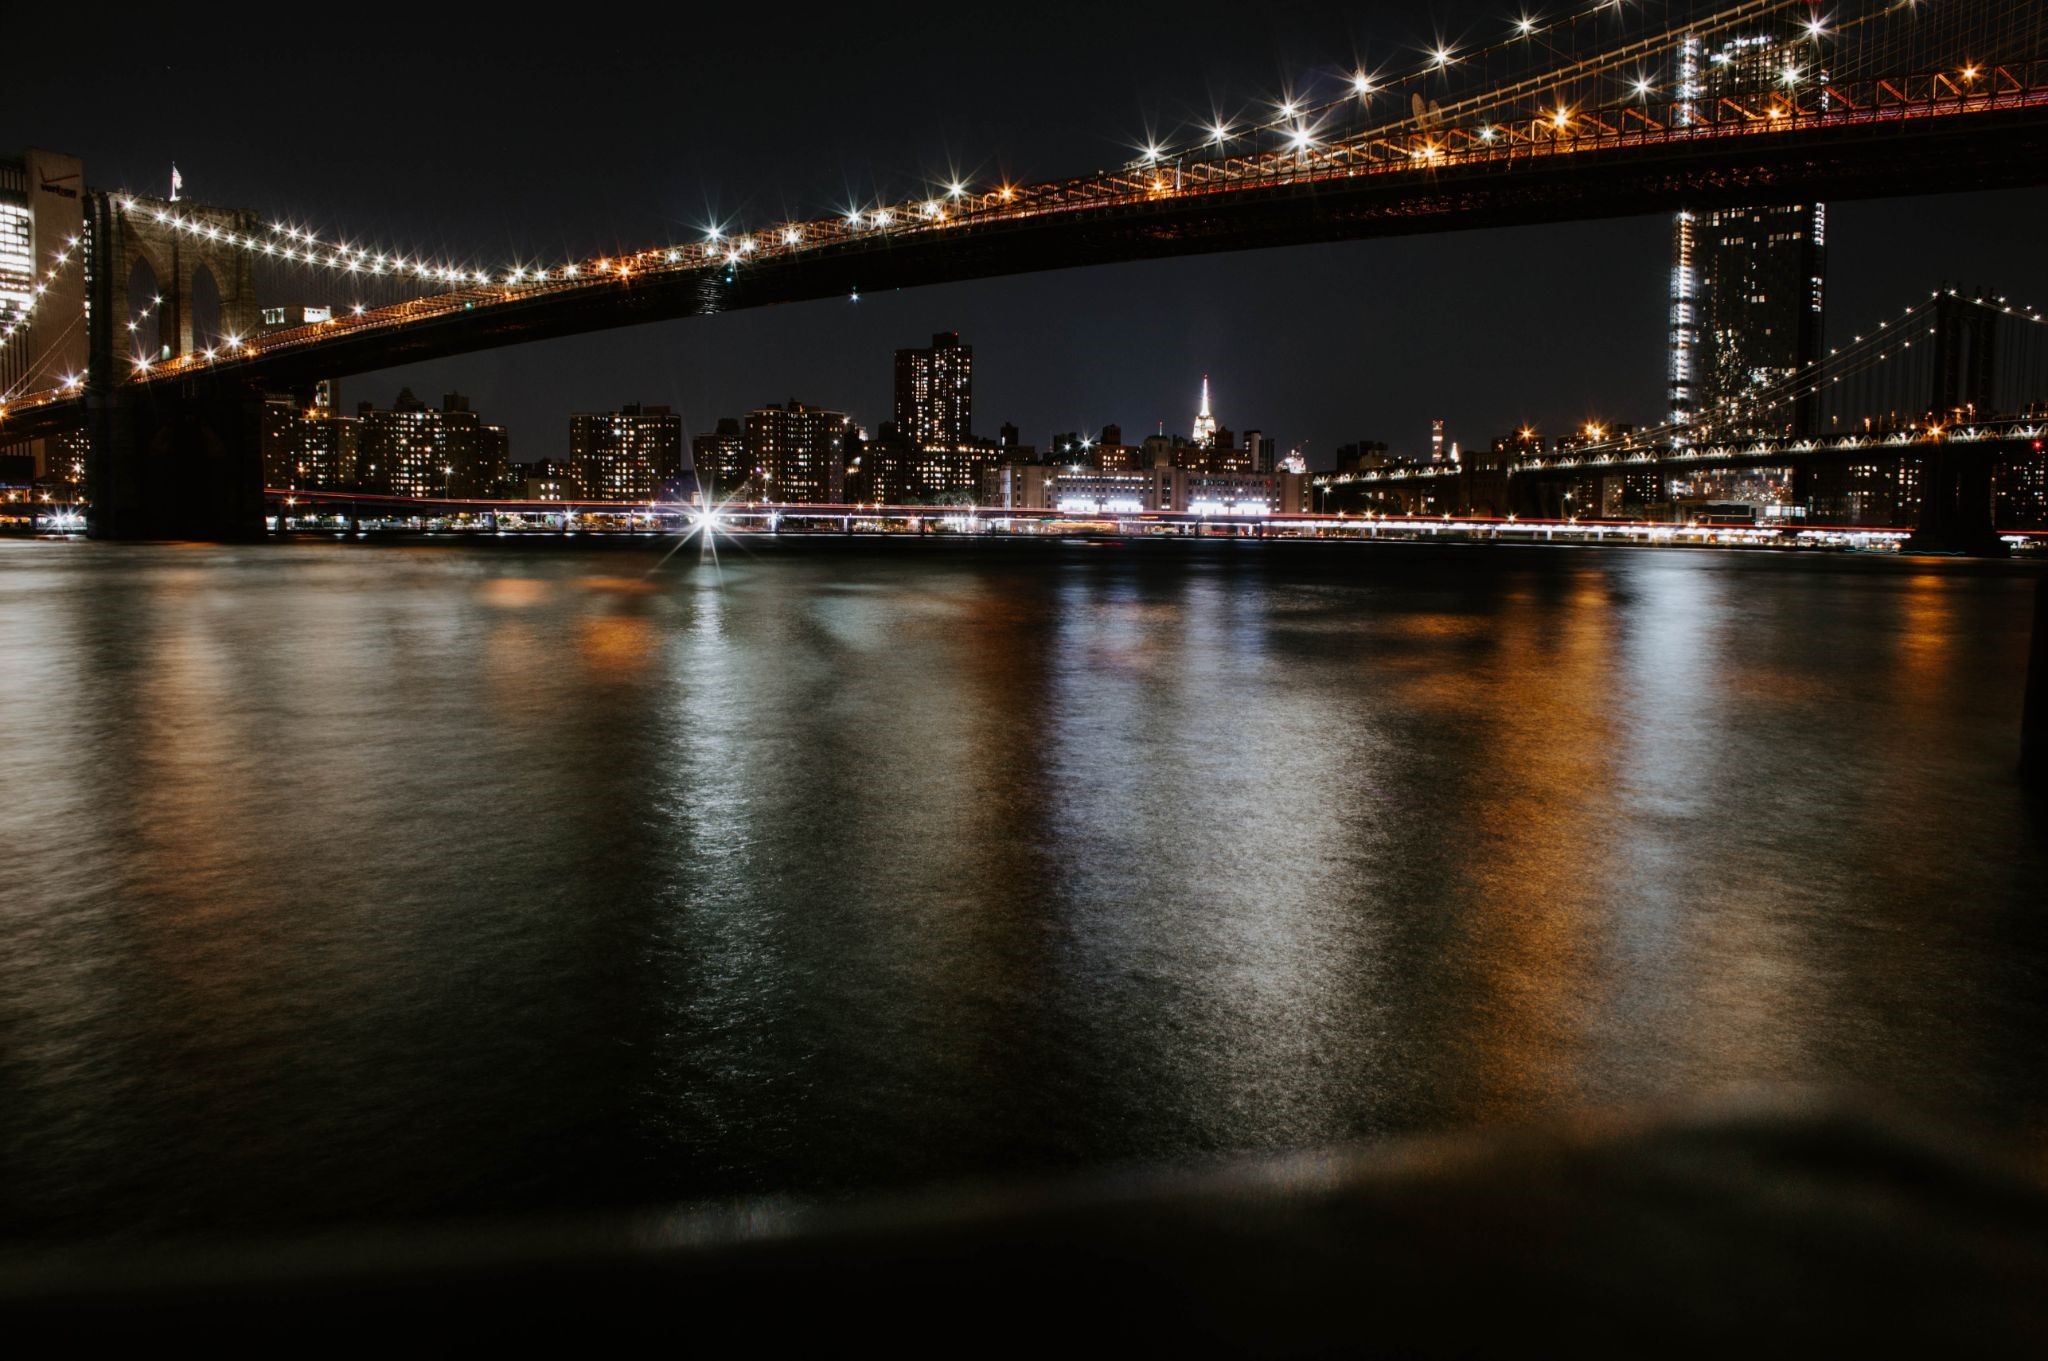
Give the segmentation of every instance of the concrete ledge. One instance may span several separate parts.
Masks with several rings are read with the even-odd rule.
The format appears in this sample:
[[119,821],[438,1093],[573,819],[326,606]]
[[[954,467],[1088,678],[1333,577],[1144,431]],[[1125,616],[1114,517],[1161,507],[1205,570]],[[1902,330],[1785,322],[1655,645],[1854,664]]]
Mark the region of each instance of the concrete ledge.
[[936,1351],[1156,1347],[1262,1354],[1349,1352],[1444,1355],[1532,1348],[1697,1352],[1742,1348],[2048,1345],[2048,1190],[2034,1168],[1927,1125],[1806,1097],[1780,1097],[1702,1112],[1622,1116],[1506,1133],[1400,1142],[1175,1173],[1132,1175],[812,1208],[768,1201],[715,1212],[519,1224],[470,1224],[270,1242],[82,1250],[19,1256],[0,1264],[0,1318],[9,1329],[81,1339],[143,1333],[320,1341],[649,1333],[675,1344],[870,1347]]

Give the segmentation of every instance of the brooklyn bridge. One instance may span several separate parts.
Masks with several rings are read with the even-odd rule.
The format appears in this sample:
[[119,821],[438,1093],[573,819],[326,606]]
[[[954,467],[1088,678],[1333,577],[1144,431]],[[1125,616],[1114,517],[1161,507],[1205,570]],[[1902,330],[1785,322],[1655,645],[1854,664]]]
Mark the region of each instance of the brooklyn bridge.
[[[2033,4],[1812,4],[1749,0],[1699,12],[1692,5],[1603,3],[1557,21],[1525,21],[1490,45],[1440,46],[1403,71],[1360,73],[1341,92],[1159,139],[1118,167],[1041,183],[947,181],[909,198],[844,205],[805,218],[714,226],[699,236],[594,259],[492,259],[383,242],[266,211],[86,186],[77,161],[30,153],[38,251],[32,300],[6,327],[0,445],[70,437],[89,449],[92,532],[105,537],[247,537],[262,524],[261,411],[268,394],[307,395],[318,382],[406,363],[669,319],[1009,274],[1348,239],[1681,211],[2029,186],[2048,180],[2048,18]],[[1757,424],[1737,439],[1682,411],[1660,428],[1558,454],[1496,459],[1501,508],[1558,510],[1553,486],[1587,463],[1818,466],[1890,446],[1923,463],[1928,534],[1957,547],[1986,542],[1989,462],[2037,444],[2048,383],[2036,364],[1997,383],[1982,356],[2039,316],[1979,297],[1963,309],[1934,298],[1912,383],[1878,394],[1867,375],[1907,371],[1906,349],[1859,342],[1760,394]],[[1793,34],[1769,84],[1729,91],[1702,72],[1703,54],[1763,25]],[[310,271],[347,281],[358,300],[316,320],[265,324],[266,289]],[[1475,471],[1463,468],[1359,471],[1359,482],[1419,486]]]

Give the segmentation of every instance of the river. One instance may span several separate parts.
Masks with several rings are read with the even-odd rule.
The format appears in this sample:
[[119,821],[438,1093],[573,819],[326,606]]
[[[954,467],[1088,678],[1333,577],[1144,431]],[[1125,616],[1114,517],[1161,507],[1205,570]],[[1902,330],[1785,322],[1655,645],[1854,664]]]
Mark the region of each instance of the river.
[[2007,565],[1692,551],[1224,543],[770,543],[697,547],[305,543],[210,547],[14,542],[0,543],[0,1216],[16,1241],[265,1229],[777,1195],[818,1196],[1295,1148],[1786,1082],[1847,1088],[2048,1147],[2048,858],[2041,817],[2013,777],[2034,573]]

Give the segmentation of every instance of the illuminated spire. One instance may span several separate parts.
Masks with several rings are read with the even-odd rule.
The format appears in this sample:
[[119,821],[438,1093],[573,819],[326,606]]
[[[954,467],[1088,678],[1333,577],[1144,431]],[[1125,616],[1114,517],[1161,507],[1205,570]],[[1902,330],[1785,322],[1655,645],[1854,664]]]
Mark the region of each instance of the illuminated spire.
[[1208,375],[1204,374],[1202,384],[1202,393],[1200,407],[1194,426],[1193,433],[1194,443],[1202,448],[1214,447],[1217,433],[1217,423],[1211,413],[1208,385]]

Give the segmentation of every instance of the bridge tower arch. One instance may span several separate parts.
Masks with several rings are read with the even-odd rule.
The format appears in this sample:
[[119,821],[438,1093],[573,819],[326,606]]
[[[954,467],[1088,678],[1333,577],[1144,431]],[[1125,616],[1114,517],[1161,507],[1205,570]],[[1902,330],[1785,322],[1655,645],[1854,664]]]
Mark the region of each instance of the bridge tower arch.
[[188,291],[185,318],[189,334],[188,351],[215,347],[228,334],[242,334],[224,325],[222,292],[219,281],[208,263],[201,261],[194,266]]
[[[1908,545],[1912,550],[2006,557],[2009,551],[1995,530],[1994,454],[1985,446],[1943,442],[1931,445],[1921,464],[1921,520]],[[1935,422],[1952,428],[1971,424],[1981,415],[1994,411],[2000,312],[1987,298],[1943,291],[1937,297],[1934,322],[1933,373],[1930,413]]]
[[[202,333],[194,304],[202,277],[218,299],[218,334],[255,335],[261,320],[251,253],[237,243],[263,231],[259,215],[251,211],[190,202],[108,196],[104,235],[96,232],[93,243],[95,272],[112,284],[111,307],[118,335],[126,334],[126,323],[148,307],[158,325],[159,345],[151,361],[177,357],[203,349],[216,338]],[[137,260],[147,261],[156,278],[158,293],[139,297],[131,292]]]
[[163,342],[164,334],[162,312],[152,299],[163,296],[164,269],[145,251],[135,251],[126,276],[126,309],[113,315],[116,344],[126,342],[127,354],[116,358],[149,358],[152,362],[164,357]]
[[1945,290],[1938,295],[1935,308],[1934,383],[1930,409],[1938,420],[1948,420],[1956,412],[1988,412],[1996,410],[1995,382],[2000,313],[1984,296],[1966,297]]
[[193,203],[144,199],[93,191],[88,205],[89,273],[87,428],[94,455],[90,463],[94,534],[114,538],[185,537],[236,539],[260,534],[262,523],[261,392],[231,377],[215,378],[207,366],[140,384],[125,384],[138,355],[128,324],[147,308],[155,333],[151,363],[203,351],[221,335],[255,336],[261,321],[252,255],[242,243],[264,231],[254,212]]

